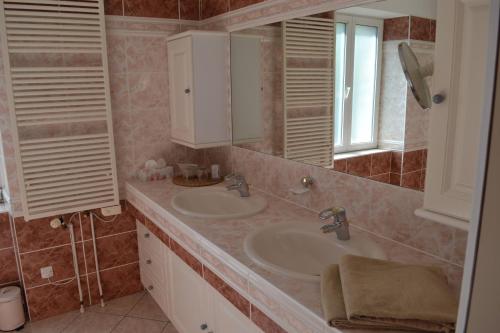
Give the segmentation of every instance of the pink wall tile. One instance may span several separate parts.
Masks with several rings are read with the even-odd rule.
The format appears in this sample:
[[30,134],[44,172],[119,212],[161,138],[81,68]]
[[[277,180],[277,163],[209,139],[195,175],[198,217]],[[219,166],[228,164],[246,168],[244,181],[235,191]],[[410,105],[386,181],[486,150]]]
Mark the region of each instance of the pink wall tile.
[[430,19],[415,16],[411,16],[410,21],[410,39],[416,40],[429,41],[435,41],[435,21]]
[[203,275],[201,262],[192,255],[187,251],[178,243],[172,239],[170,241],[172,251],[188,265],[201,276]]
[[229,11],[229,0],[202,0],[201,5],[201,19],[205,19],[225,13]]
[[[151,36],[128,36],[127,40],[126,56],[127,72],[167,72],[167,42],[165,37]],[[164,74],[165,78],[168,75]]]
[[[32,321],[39,320],[63,313],[78,309],[80,306],[77,283],[76,280],[68,284],[59,286],[47,285],[26,290],[26,296],[28,301],[30,318]],[[86,280],[87,279],[83,278],[81,280],[84,290],[85,303],[89,304]]]
[[215,289],[221,294],[230,302],[242,313],[246,316],[250,318],[250,302],[240,295],[236,290],[231,287],[209,269],[207,267],[203,267],[203,276],[206,281]]
[[416,150],[414,151],[410,151],[404,152],[403,156],[403,160],[402,173],[406,173],[415,171],[423,169],[422,160],[423,155],[422,150]]
[[[100,274],[103,291],[104,300],[109,300],[133,294],[143,290],[144,288],[140,280],[140,276],[139,263],[131,263],[131,264],[104,270]],[[88,278],[89,282],[90,295],[92,304],[99,304],[99,295],[98,291],[97,278],[95,274],[89,274]]]
[[[63,228],[53,229],[50,225],[50,220],[55,217],[47,217],[49,218],[34,219],[27,222],[22,218],[15,218],[15,222],[16,234],[20,253],[37,250],[61,245],[70,244],[70,238],[68,230]],[[79,223],[75,223],[75,236],[77,241],[81,239]],[[63,215],[63,219],[68,222],[72,214]],[[72,221],[78,221],[78,213]]]
[[0,249],[8,248],[13,246],[11,230],[9,218],[9,214],[7,213],[0,213]]
[[391,169],[391,152],[386,152],[382,153],[372,154],[371,169],[371,176],[390,173]]
[[163,18],[178,19],[179,17],[178,0],[124,0],[124,15],[127,16],[151,17],[158,18]]
[[198,0],[181,0],[180,3],[180,19],[187,20],[199,20],[200,18],[200,1]]
[[347,159],[347,173],[358,176],[365,177],[369,177],[371,174],[371,160],[372,156],[370,155],[366,155],[368,156],[363,156],[355,157]]
[[[101,237],[123,233],[137,230],[136,227],[135,221],[133,217],[129,211],[129,205],[125,204],[125,202],[121,200],[122,213],[115,218],[112,222],[104,222],[95,217],[93,218],[94,222],[95,233],[96,237]],[[81,214],[81,219],[83,235],[84,240],[87,240],[91,239],[91,231],[90,220],[88,214]],[[109,220],[113,217],[104,217],[100,214],[99,210],[94,210],[94,213],[107,220]]]
[[264,1],[266,0],[230,0],[230,9],[231,11],[235,10],[248,6],[259,3]]
[[383,173],[385,174],[380,174],[373,176],[369,177],[369,179],[389,184],[391,183],[391,180],[390,173]]
[[[68,279],[74,277],[75,275],[72,263],[73,262],[71,246],[69,245],[62,246],[25,253],[20,254],[20,262],[23,275],[24,285],[26,288],[30,288],[49,283],[48,279],[42,279],[40,271],[41,267],[51,266],[53,267],[54,275],[51,279],[53,281],[58,281]],[[85,268],[83,247],[80,242],[77,246],[77,252],[79,268],[81,275],[85,274]]]
[[393,151],[391,155],[391,172],[396,173],[401,173],[403,157],[403,153],[399,151]]
[[124,15],[123,6],[123,0],[105,0],[104,3],[105,14],[108,15],[120,15],[120,16]]
[[[102,270],[139,261],[137,239],[137,233],[133,232],[127,232],[129,233],[120,234],[97,239],[97,248],[99,264],[100,269]],[[93,246],[91,241],[84,241],[85,249],[85,256],[87,264],[87,272],[92,273],[96,271],[95,264]]]
[[402,174],[401,182],[401,186],[408,188],[419,190],[420,190],[421,186],[421,184],[422,170],[416,170],[418,171],[414,171],[407,173]]
[[261,311],[256,306],[252,305],[251,310],[251,318],[252,322],[258,326],[263,332],[268,333],[286,333],[286,331],[277,324]]
[[409,33],[409,17],[397,17],[399,18],[384,19],[384,32],[383,39],[384,41],[393,40],[399,40],[408,39]]
[[398,186],[401,186],[401,174],[397,173],[390,172],[390,184]]
[[335,171],[346,173],[347,171],[347,159],[336,159],[338,160],[334,160],[333,166]]
[[14,248],[8,248],[0,249],[0,267],[1,265],[0,274],[0,285],[13,282],[19,280],[16,261]]

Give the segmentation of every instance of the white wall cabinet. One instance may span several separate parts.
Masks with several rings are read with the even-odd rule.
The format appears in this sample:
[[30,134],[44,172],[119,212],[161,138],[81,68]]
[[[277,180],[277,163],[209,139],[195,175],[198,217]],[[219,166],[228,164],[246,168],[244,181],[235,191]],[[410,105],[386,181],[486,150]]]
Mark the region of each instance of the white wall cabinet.
[[136,222],[137,228],[141,281],[145,288],[173,323],[177,330],[181,333],[263,333],[260,329],[186,264],[141,223]]
[[195,149],[231,145],[231,119],[229,109],[229,41],[227,32],[188,31],[168,38],[168,63],[171,123],[171,140],[175,142]]
[[441,0],[437,2],[438,8],[433,89],[435,94],[444,94],[446,98],[443,103],[433,105],[431,112],[429,134],[429,146],[424,201],[424,207],[416,211],[417,215],[467,230],[471,214],[475,186],[482,115],[485,95],[486,67],[489,32],[489,1],[481,0]]

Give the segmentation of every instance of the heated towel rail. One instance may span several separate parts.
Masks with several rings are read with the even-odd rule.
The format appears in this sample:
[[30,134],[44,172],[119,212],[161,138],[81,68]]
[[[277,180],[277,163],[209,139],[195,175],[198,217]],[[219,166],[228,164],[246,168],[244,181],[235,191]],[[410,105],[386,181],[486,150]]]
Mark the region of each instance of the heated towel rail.
[[326,167],[332,167],[333,151],[333,116],[334,94],[334,44],[335,40],[333,19],[314,17],[304,17],[285,21],[283,27],[284,76],[283,80],[284,112],[284,154],[286,158]]
[[119,204],[111,112],[103,0],[0,0],[0,38],[5,71],[7,96],[9,104],[20,189],[20,196],[25,220],[83,210],[105,207]]

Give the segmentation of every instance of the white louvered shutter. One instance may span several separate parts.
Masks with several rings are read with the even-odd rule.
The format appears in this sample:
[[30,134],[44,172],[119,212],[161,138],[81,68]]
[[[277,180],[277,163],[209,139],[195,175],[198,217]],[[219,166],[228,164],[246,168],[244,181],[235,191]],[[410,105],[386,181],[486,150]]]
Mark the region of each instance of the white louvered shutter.
[[333,156],[333,117],[334,95],[334,48],[335,36],[333,19],[310,17],[304,17],[283,22],[284,82],[283,86],[284,106],[284,139],[285,147],[284,152],[285,158],[321,166],[331,167]]
[[0,30],[8,96],[23,211],[25,219],[30,219],[110,206],[119,204],[111,113],[103,2],[102,0],[0,0]]

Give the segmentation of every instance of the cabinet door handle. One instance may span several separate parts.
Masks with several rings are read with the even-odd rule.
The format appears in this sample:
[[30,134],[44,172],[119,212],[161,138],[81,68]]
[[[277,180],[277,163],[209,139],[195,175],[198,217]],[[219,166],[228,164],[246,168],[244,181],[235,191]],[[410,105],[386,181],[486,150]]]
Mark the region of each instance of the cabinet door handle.
[[152,260],[148,259],[146,261],[147,264],[151,264],[152,262]]
[[200,329],[203,330],[204,330],[208,329],[208,325],[205,323],[201,325],[200,324]]
[[153,290],[154,288],[151,284],[149,287],[148,285],[148,290]]
[[145,233],[144,236],[145,238],[149,238],[150,236],[150,234],[149,233]]
[[185,94],[190,94],[191,90],[188,88],[187,88],[184,90]]
[[438,104],[439,104],[443,103],[446,98],[447,97],[443,94],[437,94],[432,97],[432,99],[433,103]]

